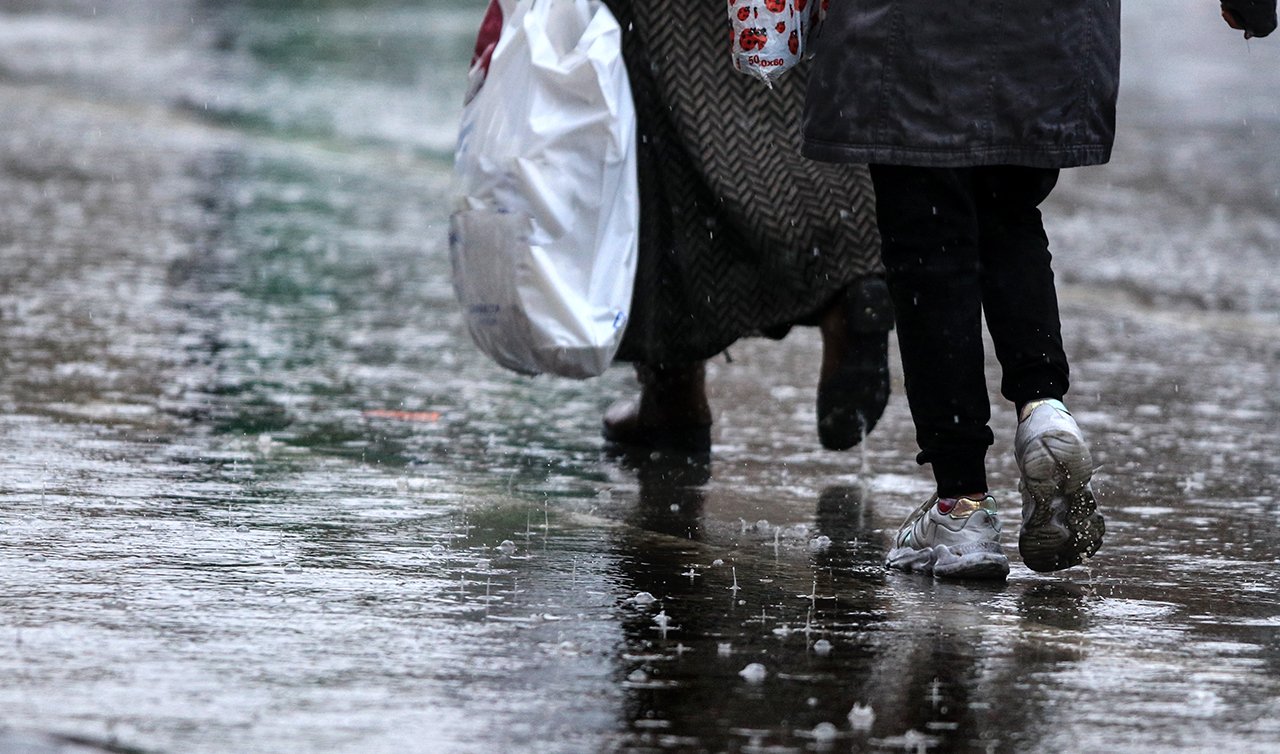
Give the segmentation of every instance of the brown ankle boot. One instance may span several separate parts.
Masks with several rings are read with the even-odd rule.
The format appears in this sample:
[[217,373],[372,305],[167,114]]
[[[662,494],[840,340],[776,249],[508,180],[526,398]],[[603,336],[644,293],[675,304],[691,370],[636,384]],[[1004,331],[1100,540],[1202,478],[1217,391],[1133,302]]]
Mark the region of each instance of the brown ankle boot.
[[833,450],[845,450],[858,444],[873,428],[885,409],[890,391],[888,364],[888,332],[893,326],[892,304],[887,287],[880,276],[869,276],[853,282],[822,319],[823,361],[817,396],[818,435],[823,446]]
[[706,453],[711,447],[710,429],[712,421],[705,390],[705,361],[682,364],[650,365],[637,364],[635,368],[641,387],[640,397],[620,400],[608,408],[603,419],[603,436],[610,443],[648,449]]

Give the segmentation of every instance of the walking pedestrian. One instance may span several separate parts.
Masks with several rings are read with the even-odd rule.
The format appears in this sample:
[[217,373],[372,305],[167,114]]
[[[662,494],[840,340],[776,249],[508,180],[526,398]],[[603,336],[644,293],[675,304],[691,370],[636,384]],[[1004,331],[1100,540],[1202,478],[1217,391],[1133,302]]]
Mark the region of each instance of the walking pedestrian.
[[792,325],[819,325],[824,346],[817,398],[818,434],[824,447],[843,450],[857,444],[881,416],[888,398],[887,334],[891,326],[891,305],[883,278],[870,178],[864,166],[818,164],[799,157],[799,120],[807,72],[801,66],[770,88],[733,70],[725,41],[727,26],[725,3],[666,0],[604,0],[623,28],[623,49],[637,111],[641,223],[638,268],[630,320],[617,358],[634,363],[640,386],[639,398],[621,400],[606,411],[602,430],[607,441],[626,446],[701,451],[710,449],[712,417],[705,390],[705,361],[747,335],[783,336]]
[[[887,566],[946,577],[1005,578],[1010,565],[998,542],[1001,528],[986,478],[985,455],[992,442],[981,332],[983,314],[1002,370],[1001,392],[1019,416],[1014,446],[1023,502],[1019,550],[1028,568],[1052,572],[1078,564],[1099,550],[1105,528],[1091,489],[1092,459],[1088,445],[1063,400],[1070,385],[1048,246],[1039,208],[1064,168],[1105,163],[1113,145],[1120,48],[1118,0],[1042,0],[935,3],[927,0],[860,0],[831,4],[819,41],[805,105],[803,153],[810,158],[841,163],[870,163],[884,263],[896,317],[906,391],[920,449],[918,462],[931,465],[937,489],[897,531]],[[1265,36],[1275,28],[1275,0],[1231,0],[1222,3],[1224,19],[1250,36]]]
[[[604,0],[623,30],[623,50],[637,115],[638,176],[641,210],[639,251],[633,301],[618,360],[633,363],[640,385],[639,397],[617,401],[605,414],[602,431],[607,442],[625,448],[703,453],[710,449],[712,416],[706,393],[705,361],[747,335],[783,338],[793,325],[819,326],[823,344],[817,399],[818,435],[824,447],[843,451],[859,443],[881,417],[888,398],[887,333],[892,327],[892,310],[880,260],[871,181],[864,165],[826,165],[799,158],[799,114],[805,90],[804,66],[770,89],[733,70],[723,42],[727,24],[724,6],[714,3],[683,4],[672,0]],[[501,32],[503,16],[498,0],[491,0],[477,39],[473,64],[485,68]]]

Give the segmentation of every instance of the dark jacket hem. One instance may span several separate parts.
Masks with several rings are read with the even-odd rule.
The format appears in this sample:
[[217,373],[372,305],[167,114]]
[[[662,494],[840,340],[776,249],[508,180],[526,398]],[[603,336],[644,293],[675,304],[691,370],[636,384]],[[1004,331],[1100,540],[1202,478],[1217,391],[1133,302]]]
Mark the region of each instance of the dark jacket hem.
[[801,152],[805,158],[824,162],[899,165],[923,167],[971,167],[995,165],[1016,165],[1040,168],[1065,168],[1104,164],[1110,160],[1111,145],[1082,145],[1066,147],[1043,145],[1005,146],[982,146],[963,148],[928,148],[827,142],[805,138]]

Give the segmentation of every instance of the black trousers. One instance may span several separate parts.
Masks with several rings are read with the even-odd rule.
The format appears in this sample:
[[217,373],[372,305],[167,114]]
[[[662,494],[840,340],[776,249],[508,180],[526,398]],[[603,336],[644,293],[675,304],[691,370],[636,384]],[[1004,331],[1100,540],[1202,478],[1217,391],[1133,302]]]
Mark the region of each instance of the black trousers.
[[931,464],[941,497],[987,491],[985,455],[994,438],[988,425],[991,411],[984,372],[983,313],[1002,369],[1001,393],[1018,407],[1038,398],[1063,398],[1069,386],[1069,368],[1063,347],[1051,259],[1039,207],[1057,182],[1058,171],[1014,166],[936,168],[872,165],[884,265],[894,305],[907,395],[921,451],[918,462]]

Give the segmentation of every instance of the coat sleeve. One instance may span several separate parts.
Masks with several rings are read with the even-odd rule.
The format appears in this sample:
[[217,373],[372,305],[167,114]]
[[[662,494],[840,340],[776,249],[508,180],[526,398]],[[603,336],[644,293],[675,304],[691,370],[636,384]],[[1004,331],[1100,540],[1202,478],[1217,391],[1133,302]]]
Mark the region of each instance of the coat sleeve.
[[1222,0],[1221,4],[1223,9],[1235,16],[1249,34],[1256,37],[1265,37],[1275,30],[1277,25],[1276,0]]

